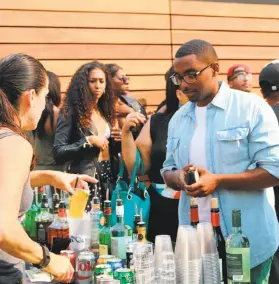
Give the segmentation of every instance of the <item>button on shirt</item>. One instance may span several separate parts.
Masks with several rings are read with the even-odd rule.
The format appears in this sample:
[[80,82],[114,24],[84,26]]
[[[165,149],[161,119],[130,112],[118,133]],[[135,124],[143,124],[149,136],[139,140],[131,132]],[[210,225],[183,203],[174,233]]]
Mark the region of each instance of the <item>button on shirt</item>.
[[[207,169],[213,173],[224,174],[235,174],[261,167],[279,179],[279,130],[277,120],[271,108],[261,97],[236,90],[230,89],[226,83],[222,82],[218,93],[207,107],[206,122],[206,157]],[[251,250],[251,268],[262,263],[274,254],[278,247],[279,231],[274,206],[268,196],[273,195],[272,188],[249,190],[228,190],[224,188],[219,188],[211,195],[219,199],[222,232],[225,238],[232,232],[232,209],[240,209],[242,214],[242,229],[249,239]],[[196,104],[189,102],[176,112],[169,123],[166,160],[160,173],[176,168],[181,169],[189,163],[189,148],[195,129],[196,122],[195,113]],[[179,224],[190,225],[189,209],[190,205],[190,197],[183,191],[181,195],[179,206]]]
[[[190,143],[189,156],[189,162],[194,165],[204,168],[207,168],[206,155],[206,121],[207,107],[200,107],[196,106],[195,111],[195,117],[196,125],[194,133]],[[204,197],[200,197],[196,198],[198,206],[199,220],[200,223],[205,222],[211,222],[210,207],[211,209],[211,195]]]

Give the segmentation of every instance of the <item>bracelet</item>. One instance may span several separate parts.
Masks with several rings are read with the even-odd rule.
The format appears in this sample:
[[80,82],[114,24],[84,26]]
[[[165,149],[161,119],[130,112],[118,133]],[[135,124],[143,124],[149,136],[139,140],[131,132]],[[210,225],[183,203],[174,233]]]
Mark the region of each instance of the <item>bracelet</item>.
[[50,262],[50,256],[48,248],[45,246],[41,246],[43,251],[43,258],[40,264],[33,264],[34,267],[41,269],[47,267]]

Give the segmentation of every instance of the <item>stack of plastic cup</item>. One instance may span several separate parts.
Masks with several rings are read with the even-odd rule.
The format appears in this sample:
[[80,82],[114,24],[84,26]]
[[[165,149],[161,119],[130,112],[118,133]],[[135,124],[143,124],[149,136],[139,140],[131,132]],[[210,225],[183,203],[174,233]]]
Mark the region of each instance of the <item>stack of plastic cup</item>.
[[153,244],[151,243],[137,243],[135,247],[134,258],[134,265],[136,273],[136,283],[139,284],[152,284],[156,283],[155,280],[154,260],[153,253]]
[[199,223],[197,227],[197,231],[199,240],[200,242],[202,262],[203,272],[203,278],[206,284],[212,284],[221,283],[220,274],[219,257],[217,249],[213,231],[211,223]]
[[155,272],[158,283],[163,284],[176,284],[175,263],[174,258],[174,254],[173,252],[171,239],[169,235],[158,235],[155,239]]
[[200,246],[196,230],[191,226],[179,226],[176,244],[175,251],[175,256],[176,278],[176,284],[198,284],[202,283],[202,264],[201,257]]

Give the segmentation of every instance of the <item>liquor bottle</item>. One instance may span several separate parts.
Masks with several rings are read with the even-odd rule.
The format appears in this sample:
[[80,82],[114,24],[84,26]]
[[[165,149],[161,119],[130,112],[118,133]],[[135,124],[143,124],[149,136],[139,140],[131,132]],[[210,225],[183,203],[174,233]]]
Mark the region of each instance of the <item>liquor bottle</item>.
[[197,169],[193,168],[195,167],[190,167],[188,171],[186,176],[186,180],[185,180],[187,185],[191,185],[195,183],[199,180],[199,175]]
[[137,235],[138,239],[138,242],[147,242],[146,235],[146,223],[141,220],[143,220],[142,217],[142,210],[141,208],[140,218],[140,222],[137,223],[138,237]]
[[227,284],[227,280],[226,261],[226,249],[225,240],[222,234],[220,224],[220,212],[217,198],[212,198],[211,201],[211,221],[214,233],[214,235],[219,256],[219,260],[221,277],[221,284]]
[[110,255],[111,253],[111,232],[112,218],[112,214],[111,201],[109,200],[105,200],[104,203],[104,213],[105,223],[103,228],[101,229],[100,234],[99,240],[100,244],[100,255]]
[[36,198],[37,198],[35,193],[34,191],[33,197],[33,201],[31,207],[25,215],[25,222],[24,226],[26,231],[31,239],[34,241],[36,241],[36,223],[35,219],[38,213],[38,208],[36,204]]
[[115,225],[111,228],[111,253],[121,259],[124,260],[126,259],[126,255],[125,236],[124,215],[124,209],[123,200],[121,199],[117,199],[116,202],[116,216],[117,220]]
[[41,208],[43,195],[45,192],[45,191],[43,187],[38,187],[37,190],[38,194],[37,195],[37,199],[36,203],[39,211],[39,213]]
[[59,207],[60,203],[60,198],[58,193],[57,192],[56,188],[54,188],[54,193],[52,197],[52,207],[53,205],[52,212],[54,214],[58,214]]
[[40,212],[36,217],[36,234],[37,242],[42,245],[47,245],[48,241],[48,232],[47,230],[49,226],[52,222],[53,221],[53,217],[51,213],[50,213],[47,196],[44,192],[42,199]]
[[136,207],[136,213],[134,216],[134,227],[133,232],[132,241],[127,244],[126,247],[126,263],[128,268],[132,268],[130,267],[133,266],[133,256],[136,244],[137,244],[138,240],[138,224],[141,220],[140,214],[139,216]]
[[67,220],[67,216],[66,209],[65,201],[62,200],[59,205],[58,214],[56,214],[54,220],[48,228],[48,243],[50,248],[52,248],[56,238],[64,239],[68,239],[69,237],[69,225]]
[[100,230],[102,227],[101,222],[103,219],[103,213],[100,209],[100,201],[99,197],[95,196],[94,196],[92,200],[92,204],[91,208],[92,208],[90,213],[91,217],[91,225],[92,223],[91,230],[91,252],[93,252],[95,257],[98,258],[99,256],[99,241],[100,235],[99,237],[100,231]]
[[242,233],[241,224],[241,211],[237,209],[232,211],[232,233],[228,237],[226,241],[226,251],[227,273],[228,283],[230,284],[234,283],[235,284],[241,283],[241,284],[245,283],[246,284],[250,283],[250,247],[248,238]]
[[191,198],[190,205],[190,211],[191,225],[195,228],[196,228],[198,223],[199,223],[199,219],[198,206],[196,198]]

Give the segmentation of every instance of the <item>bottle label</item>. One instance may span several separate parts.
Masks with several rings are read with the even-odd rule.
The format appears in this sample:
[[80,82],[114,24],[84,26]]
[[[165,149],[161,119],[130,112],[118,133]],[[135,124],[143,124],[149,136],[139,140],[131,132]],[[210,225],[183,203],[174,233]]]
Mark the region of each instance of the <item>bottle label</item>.
[[126,258],[127,264],[127,268],[131,268],[130,267],[133,263],[133,252],[126,252]]
[[108,255],[108,245],[102,244],[101,245],[100,243],[99,248],[100,255]]
[[140,226],[138,229],[138,242],[146,242],[146,228],[144,227],[141,228]]
[[116,215],[119,216],[124,216],[124,206],[116,206]]
[[50,225],[51,222],[37,222],[37,242],[41,244],[46,244],[48,240],[48,235],[47,230]]
[[220,213],[213,213],[212,211],[211,216],[211,222],[213,227],[220,227]]
[[223,276],[223,270],[222,259],[219,259],[220,274],[221,284],[225,282],[222,281],[224,281]]
[[227,248],[226,252],[227,270],[227,276],[229,280],[235,281],[248,282],[250,283],[250,248]]
[[198,208],[192,208],[190,209],[191,217],[191,222],[195,222],[195,223],[199,222]]
[[125,238],[123,237],[112,237],[111,240],[111,251],[112,255],[116,256],[121,259],[126,259],[126,255]]

